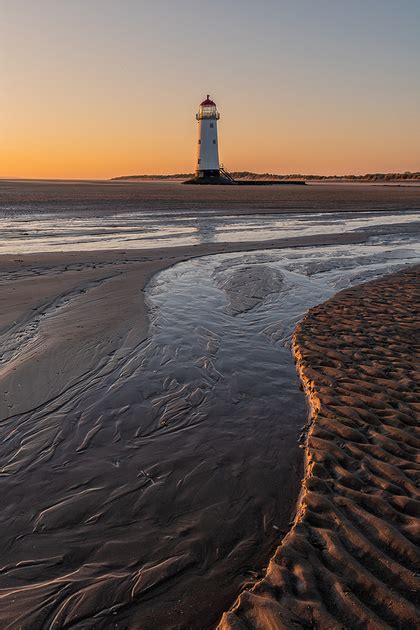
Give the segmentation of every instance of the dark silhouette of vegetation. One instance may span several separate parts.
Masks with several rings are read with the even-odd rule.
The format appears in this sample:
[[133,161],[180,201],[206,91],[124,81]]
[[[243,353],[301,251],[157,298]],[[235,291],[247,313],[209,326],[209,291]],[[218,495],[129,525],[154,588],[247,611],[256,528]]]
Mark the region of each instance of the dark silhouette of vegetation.
[[[311,181],[315,180],[324,181],[377,182],[420,181],[420,172],[388,173],[375,173],[360,175],[333,175],[329,176],[315,175],[293,174],[284,175],[269,173],[256,173],[245,171],[229,173],[234,179],[241,180],[302,180]],[[135,175],[114,177],[112,180],[183,180],[194,177],[194,173],[179,173],[181,174],[163,175]]]

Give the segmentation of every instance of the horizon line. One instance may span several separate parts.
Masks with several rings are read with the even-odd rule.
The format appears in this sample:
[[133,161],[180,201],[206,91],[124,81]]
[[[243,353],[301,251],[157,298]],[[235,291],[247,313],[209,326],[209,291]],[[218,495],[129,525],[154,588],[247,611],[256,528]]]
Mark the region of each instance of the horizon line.
[[[313,179],[335,179],[378,177],[394,177],[402,179],[410,179],[409,175],[416,176],[414,180],[420,180],[420,169],[417,171],[390,171],[388,172],[374,171],[366,173],[350,173],[326,175],[318,174],[290,173],[280,174],[272,172],[236,171],[229,171],[233,174],[237,174],[252,175],[262,177],[269,176],[283,178],[291,178],[295,177]],[[130,175],[120,175],[109,177],[41,177],[7,176],[0,175],[0,181],[81,181],[90,182],[94,181],[103,182],[108,182],[131,178],[176,178],[189,177],[193,175],[193,172],[189,173],[146,173]]]

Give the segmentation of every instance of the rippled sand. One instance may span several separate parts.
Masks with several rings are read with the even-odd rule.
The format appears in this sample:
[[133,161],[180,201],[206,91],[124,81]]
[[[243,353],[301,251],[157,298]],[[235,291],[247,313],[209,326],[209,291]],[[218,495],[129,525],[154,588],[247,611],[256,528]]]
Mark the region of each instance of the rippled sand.
[[[292,329],[307,308],[326,299],[337,290],[418,260],[415,222],[401,226],[409,213],[388,214],[393,225],[380,225],[382,209],[414,211],[418,192],[331,188],[320,191],[255,193],[188,190],[171,185],[122,185],[14,183],[0,189],[0,210],[28,225],[51,212],[64,233],[74,217],[107,217],[110,228],[116,210],[123,215],[149,208],[148,221],[160,231],[166,210],[172,217],[199,211],[201,224],[207,230],[207,218],[235,213],[242,207],[250,240],[256,224],[250,213],[302,211],[368,209],[380,217],[366,232],[302,234],[297,237],[235,243],[208,242],[204,228],[200,245],[106,251],[107,240],[100,237],[97,251],[0,255],[0,414],[1,497],[0,502],[0,627],[34,630],[45,628],[212,628],[246,585],[256,584],[294,515],[303,467],[303,451],[298,442],[307,411],[287,342]],[[318,223],[328,232],[329,220],[321,217]],[[292,216],[293,229],[303,224]]]
[[352,627],[373,629],[417,627],[420,616],[417,579],[419,530],[418,518],[419,429],[418,317],[420,266],[340,293],[324,304],[313,308],[297,328],[294,337],[294,351],[299,371],[312,407],[312,421],[308,433],[306,452],[306,472],[295,524],[270,562],[266,576],[254,588],[243,592],[231,610],[222,617],[220,629],[317,627],[327,630]]

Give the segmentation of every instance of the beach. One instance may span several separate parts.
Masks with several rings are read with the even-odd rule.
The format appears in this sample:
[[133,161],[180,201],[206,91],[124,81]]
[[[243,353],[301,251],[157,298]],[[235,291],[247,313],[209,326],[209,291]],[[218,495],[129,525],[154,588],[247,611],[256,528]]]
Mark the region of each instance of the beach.
[[[319,431],[331,432],[331,415],[313,415],[305,451],[307,408],[289,349],[293,330],[308,309],[334,295],[340,289],[416,264],[418,190],[398,188],[389,193],[380,188],[305,187],[305,192],[237,192],[186,191],[176,184],[39,184],[6,184],[0,210],[10,223],[0,259],[1,306],[0,311],[1,360],[0,373],[2,432],[2,505],[3,569],[0,580],[0,624],[9,628],[78,627],[214,628],[242,590],[247,589],[221,623],[223,628],[251,622],[262,628],[286,617],[295,605],[289,593],[277,603],[279,588],[269,582],[279,559],[300,526],[306,528],[308,488],[332,484],[323,470],[315,482],[313,462],[325,467],[322,447],[312,454],[311,445]],[[353,386],[333,363],[339,334],[346,352],[352,352],[354,331],[347,320],[339,317],[341,301],[356,307],[364,286],[373,287],[368,307],[378,311],[377,282],[338,292],[332,316],[327,316],[330,302],[314,309],[296,329],[293,345],[301,380],[315,410],[325,394],[323,377],[346,382],[345,398]],[[411,487],[373,465],[373,474],[388,492],[400,486],[406,494]],[[134,231],[134,240],[112,243],[100,231],[102,217],[110,217],[106,233]],[[335,430],[334,443],[354,434],[347,412]],[[318,376],[314,346],[323,354],[331,353],[329,371]],[[313,618],[328,619],[322,597],[313,595]],[[411,276],[407,271],[407,293],[395,313],[412,307]],[[330,478],[347,480],[346,463],[334,446],[339,469]],[[404,312],[391,330],[399,345]],[[235,241],[236,217],[243,211],[241,239]],[[358,430],[368,430],[365,415],[357,409]],[[337,603],[337,611],[328,611],[333,622],[346,618]],[[152,235],[144,225],[142,212],[153,225]],[[292,544],[290,553],[300,568],[298,553]],[[31,253],[23,252],[19,244],[23,239]],[[269,605],[259,593],[271,592]],[[340,407],[352,408],[347,397]],[[47,233],[47,222],[54,225],[53,233]]]
[[220,629],[318,627],[325,629],[356,627],[377,629],[416,626],[419,617],[417,568],[419,530],[417,517],[419,454],[418,416],[419,410],[418,333],[419,278],[420,268],[416,267],[339,293],[327,302],[312,309],[295,329],[293,346],[297,367],[311,406],[311,419],[306,442],[305,474],[295,522],[271,561],[265,577],[253,589],[242,594],[231,611],[223,616]]
[[0,630],[409,630],[419,627],[418,534],[418,284],[420,273],[420,121],[419,112],[420,2],[394,3],[318,2],[214,3],[201,6],[191,2],[76,2],[3,2],[0,30],[4,50],[0,164]]
[[[119,348],[134,347],[147,337],[148,319],[143,290],[152,276],[163,269],[182,261],[211,254],[259,250],[262,244],[256,242],[244,242],[239,244],[211,244],[194,247],[175,247],[171,249],[85,252],[28,254],[24,256],[8,255],[0,256],[0,268],[4,288],[0,324],[5,332],[3,367],[1,374],[4,392],[0,404],[1,411],[6,417],[36,407],[93,367],[102,359]],[[264,243],[265,249],[277,249],[285,246],[300,247],[358,243],[365,238],[360,235],[325,236],[279,240]],[[23,386],[25,394],[20,395]]]

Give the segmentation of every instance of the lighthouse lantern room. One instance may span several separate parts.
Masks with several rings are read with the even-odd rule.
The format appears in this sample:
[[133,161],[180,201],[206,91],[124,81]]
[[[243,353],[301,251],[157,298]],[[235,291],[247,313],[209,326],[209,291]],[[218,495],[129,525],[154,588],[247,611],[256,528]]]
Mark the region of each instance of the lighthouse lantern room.
[[207,94],[207,98],[200,104],[199,111],[196,115],[198,123],[198,141],[197,154],[196,177],[210,179],[220,177],[220,169],[218,147],[217,122],[220,117],[216,105]]

